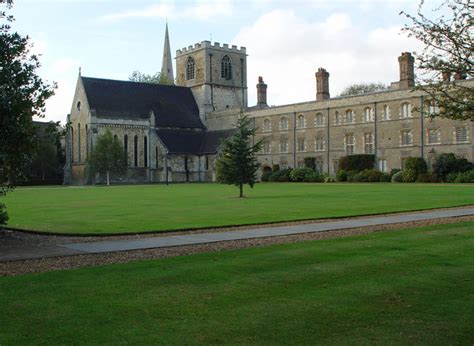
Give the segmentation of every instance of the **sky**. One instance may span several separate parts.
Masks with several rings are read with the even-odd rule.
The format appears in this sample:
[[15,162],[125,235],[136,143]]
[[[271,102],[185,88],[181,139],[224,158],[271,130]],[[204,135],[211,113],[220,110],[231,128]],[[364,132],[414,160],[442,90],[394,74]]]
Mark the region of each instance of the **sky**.
[[[336,96],[347,86],[354,83],[371,82],[390,83],[399,79],[397,57],[404,51],[421,51],[422,45],[400,31],[407,21],[400,11],[416,14],[419,2],[415,0],[212,0],[194,1],[176,0],[154,1],[136,0],[16,0],[11,11],[15,18],[12,29],[31,38],[34,53],[40,54],[41,67],[39,73],[43,80],[57,83],[56,93],[47,103],[45,120],[64,121],[70,111],[79,69],[83,76],[126,80],[134,70],[150,74],[160,71],[166,21],[168,22],[172,55],[179,49],[205,40],[247,47],[249,107],[256,104],[256,82],[260,75],[268,85],[268,104],[278,105],[315,100],[315,73],[320,66],[330,73],[330,96]],[[437,0],[426,0],[427,6],[436,6]]]

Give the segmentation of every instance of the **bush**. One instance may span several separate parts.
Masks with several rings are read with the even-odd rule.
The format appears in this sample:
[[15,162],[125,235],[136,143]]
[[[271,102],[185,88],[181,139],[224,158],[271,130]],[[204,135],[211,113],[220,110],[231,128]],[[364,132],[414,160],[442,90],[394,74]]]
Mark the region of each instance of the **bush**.
[[390,177],[394,177],[392,176],[399,172],[402,170],[397,168],[392,168],[394,169],[391,169],[390,173]]
[[336,180],[330,175],[326,173],[322,173],[324,174],[321,174],[322,179],[324,183],[334,183]]
[[261,181],[264,182],[268,182],[270,175],[271,177],[272,172],[270,171],[268,172],[264,172],[261,177]]
[[290,180],[294,182],[303,182],[306,174],[310,174],[314,172],[316,172],[315,171],[309,168],[296,168],[290,172]]
[[316,170],[316,158],[314,157],[307,157],[305,158],[304,159],[304,164],[306,168],[309,168],[313,170]]
[[360,172],[366,169],[373,169],[375,164],[375,155],[371,154],[362,154],[358,155],[350,155],[342,157],[339,161],[339,168],[343,170]]
[[452,175],[449,177],[447,176],[451,173],[456,173],[468,171],[473,168],[473,164],[464,158],[458,158],[455,154],[451,153],[446,153],[438,156],[433,164],[433,173],[440,177],[443,181],[450,182],[454,181],[456,174]]
[[416,175],[427,173],[428,169],[426,161],[421,157],[408,157],[405,162],[405,170],[415,171]]
[[380,171],[373,169],[369,169],[371,170],[366,170],[366,173],[368,178],[368,182],[380,182],[380,181],[382,174]]
[[336,175],[336,180],[339,182],[346,182],[348,178],[348,172],[342,169],[338,171]]
[[311,170],[304,175],[303,181],[306,182],[316,182],[321,183],[319,182],[324,182],[324,176],[319,173],[319,172],[312,170]]
[[280,170],[280,166],[278,164],[274,164],[272,167],[272,173],[276,172]]
[[391,182],[391,175],[388,173],[381,173],[381,175],[379,181],[382,182]]
[[439,179],[435,174],[431,173],[422,173],[424,174],[419,174],[417,177],[416,182],[423,183],[438,183],[439,181]]
[[290,174],[292,170],[291,168],[287,169],[279,170],[270,175],[268,181],[273,182],[289,182],[290,180]]
[[407,169],[403,171],[402,176],[402,181],[406,183],[412,183],[416,181],[418,175],[417,172],[413,169]]
[[1,203],[0,204],[0,226],[2,225],[6,225],[9,218],[7,213],[5,204]]
[[471,170],[463,172],[458,173],[455,179],[455,182],[458,183],[474,183],[474,169],[471,169]]
[[399,171],[395,173],[391,178],[391,182],[399,183],[403,182],[403,171]]

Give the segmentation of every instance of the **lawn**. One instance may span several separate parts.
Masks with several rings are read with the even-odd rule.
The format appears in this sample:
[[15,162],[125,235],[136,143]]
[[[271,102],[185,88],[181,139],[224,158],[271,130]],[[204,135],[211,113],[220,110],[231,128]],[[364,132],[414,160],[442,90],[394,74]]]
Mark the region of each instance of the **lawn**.
[[76,234],[102,234],[157,231],[274,222],[281,221],[362,215],[474,204],[474,185],[407,184],[279,184],[259,184],[253,189],[246,188],[247,199],[236,198],[238,191],[236,187],[217,184],[136,185],[105,187],[75,187],[19,188],[0,200],[6,203],[10,216],[9,227],[50,232]]
[[0,278],[0,344],[174,344],[365,344],[383,344],[472,345],[474,341],[474,222],[460,223],[377,233],[361,236],[201,254],[166,259]]

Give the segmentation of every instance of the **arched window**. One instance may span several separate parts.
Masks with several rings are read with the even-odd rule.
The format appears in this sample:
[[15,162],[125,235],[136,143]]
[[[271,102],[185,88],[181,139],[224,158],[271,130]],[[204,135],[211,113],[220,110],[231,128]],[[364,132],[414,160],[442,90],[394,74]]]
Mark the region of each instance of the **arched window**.
[[81,162],[81,127],[79,122],[78,127],[77,137],[78,145],[77,149],[78,151],[78,162]]
[[383,115],[382,120],[390,120],[390,109],[388,105],[384,105],[383,110]]
[[354,111],[350,110],[347,110],[346,113],[346,122],[347,124],[351,124],[355,122],[355,118]]
[[221,77],[227,80],[233,79],[232,78],[232,66],[230,57],[227,55],[226,55],[222,58],[221,63]]
[[90,157],[89,156],[89,129],[87,123],[85,126],[86,136],[85,135],[86,146],[86,158]]
[[280,118],[280,130],[287,130],[288,128],[288,119],[284,116]]
[[364,122],[372,122],[373,118],[372,116],[373,114],[372,109],[370,107],[366,107],[364,110]]
[[74,152],[74,134],[73,127],[71,127],[71,148],[70,146],[71,154],[71,161],[74,162],[74,157],[75,159]]
[[411,117],[411,107],[410,103],[404,103],[402,104],[401,105],[401,118],[407,118]]
[[269,119],[265,119],[263,123],[263,130],[266,131],[271,131],[271,123]]
[[114,138],[114,141],[118,141],[118,136],[115,134],[113,138]]
[[320,113],[317,113],[315,119],[315,126],[319,127],[324,126],[324,115]]
[[335,113],[334,123],[337,125],[342,124],[342,118],[339,112],[337,110]]
[[143,152],[144,158],[144,167],[148,167],[148,143],[147,136],[145,136],[144,139],[144,148]]
[[137,167],[138,167],[138,137],[136,134],[134,137],[134,166]]
[[159,161],[158,159],[159,155],[158,146],[155,146],[155,168],[158,169],[159,167]]
[[186,80],[194,79],[195,77],[195,62],[193,58],[192,57],[188,57],[186,64]]
[[123,141],[125,162],[125,163],[128,167],[128,135],[125,134],[124,137]]
[[305,116],[301,114],[300,114],[297,119],[297,128],[305,128],[305,122],[306,124],[305,117]]

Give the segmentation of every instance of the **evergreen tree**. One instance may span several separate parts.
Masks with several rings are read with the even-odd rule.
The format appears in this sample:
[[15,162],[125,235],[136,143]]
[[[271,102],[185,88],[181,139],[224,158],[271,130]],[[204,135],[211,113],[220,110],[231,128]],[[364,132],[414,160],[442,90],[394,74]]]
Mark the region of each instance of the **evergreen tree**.
[[244,197],[243,192],[243,185],[248,184],[252,189],[256,181],[256,173],[260,166],[255,156],[262,146],[262,141],[258,141],[257,143],[253,143],[254,137],[256,130],[253,125],[253,121],[247,117],[245,116],[239,118],[236,126],[237,130],[234,135],[224,141],[222,151],[217,162],[217,173],[219,182],[239,187],[239,197]]
[[106,176],[107,185],[110,186],[110,174],[123,174],[126,169],[126,159],[124,155],[124,150],[118,138],[112,136],[112,134],[108,129],[104,134],[100,136],[98,136],[96,144],[91,152],[87,161],[88,169],[92,174],[98,173],[107,175]]

